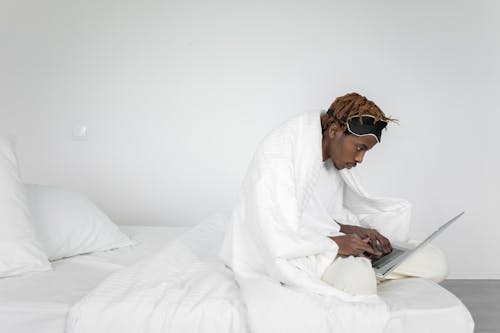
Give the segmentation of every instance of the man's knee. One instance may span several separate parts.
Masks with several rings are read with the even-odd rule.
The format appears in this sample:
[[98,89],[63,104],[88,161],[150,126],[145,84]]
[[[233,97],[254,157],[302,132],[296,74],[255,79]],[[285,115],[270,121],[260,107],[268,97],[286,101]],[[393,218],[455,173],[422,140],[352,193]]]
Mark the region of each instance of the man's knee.
[[448,274],[448,267],[446,257],[440,249],[432,245],[428,244],[403,262],[395,271],[395,273],[405,276],[419,277],[429,279],[438,282],[444,281]]
[[350,257],[340,257],[334,260],[332,264],[323,272],[322,280],[334,287],[347,293],[354,295],[362,295],[377,294],[377,282],[375,273],[369,260],[365,258],[349,256]]

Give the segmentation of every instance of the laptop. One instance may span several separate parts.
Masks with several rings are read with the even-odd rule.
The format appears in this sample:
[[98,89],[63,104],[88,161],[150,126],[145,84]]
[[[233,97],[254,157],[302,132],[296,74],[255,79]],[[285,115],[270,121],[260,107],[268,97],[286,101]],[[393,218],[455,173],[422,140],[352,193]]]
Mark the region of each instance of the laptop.
[[426,245],[440,234],[447,228],[463,215],[466,212],[462,211],[461,213],[451,219],[440,227],[419,244],[415,247],[406,246],[401,244],[392,244],[393,250],[389,253],[379,258],[372,261],[372,266],[375,271],[377,276],[382,278],[386,276],[399,266],[408,258]]

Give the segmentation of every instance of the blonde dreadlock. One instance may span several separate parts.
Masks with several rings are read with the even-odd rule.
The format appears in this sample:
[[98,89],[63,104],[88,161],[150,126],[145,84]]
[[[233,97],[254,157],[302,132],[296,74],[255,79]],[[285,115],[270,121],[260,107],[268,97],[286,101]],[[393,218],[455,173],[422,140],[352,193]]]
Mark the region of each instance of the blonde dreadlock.
[[[386,116],[375,103],[367,99],[367,98],[356,93],[349,93],[334,100],[329,109],[333,111],[333,117],[328,114],[323,114],[321,118],[321,125],[324,132],[334,122],[344,130],[347,128],[346,124],[353,116],[370,115],[375,117],[375,122],[382,120],[388,122],[397,122],[397,120]],[[362,123],[362,116],[360,120]]]

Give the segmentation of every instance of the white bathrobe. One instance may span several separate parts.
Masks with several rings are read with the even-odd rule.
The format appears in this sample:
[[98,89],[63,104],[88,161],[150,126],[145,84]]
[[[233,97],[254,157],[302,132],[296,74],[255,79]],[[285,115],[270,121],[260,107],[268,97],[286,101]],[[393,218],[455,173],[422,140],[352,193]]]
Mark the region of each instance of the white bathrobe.
[[359,225],[375,228],[392,241],[406,241],[408,235],[411,205],[404,200],[385,198],[374,198],[367,195],[351,170],[339,171],[343,181],[343,208],[338,216],[331,216],[332,232],[327,234],[319,228],[311,228],[311,219],[304,213],[309,204],[323,166],[322,157],[322,134],[320,122],[320,112],[310,112],[299,116],[287,122],[267,136],[260,144],[253,158],[242,186],[239,200],[232,214],[221,252],[222,258],[233,270],[240,280],[246,278],[266,277],[297,289],[327,295],[334,295],[346,299],[352,298],[321,281],[322,272],[337,257],[338,244],[326,236],[335,235],[335,230],[338,226],[333,219],[346,224]]

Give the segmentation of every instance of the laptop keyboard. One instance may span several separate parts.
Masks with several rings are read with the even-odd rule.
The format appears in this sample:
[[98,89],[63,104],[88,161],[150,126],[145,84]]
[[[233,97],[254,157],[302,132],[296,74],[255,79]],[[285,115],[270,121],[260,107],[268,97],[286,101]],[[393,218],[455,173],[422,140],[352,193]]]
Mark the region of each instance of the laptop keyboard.
[[375,268],[379,268],[383,266],[389,261],[396,257],[400,256],[401,254],[405,253],[405,251],[393,248],[393,250],[388,254],[376,260],[372,263],[372,266]]

